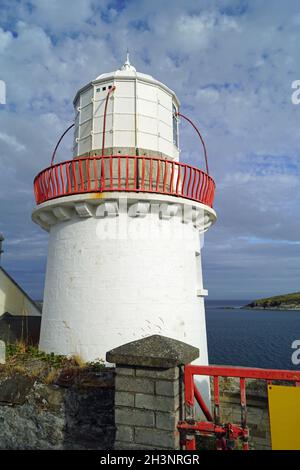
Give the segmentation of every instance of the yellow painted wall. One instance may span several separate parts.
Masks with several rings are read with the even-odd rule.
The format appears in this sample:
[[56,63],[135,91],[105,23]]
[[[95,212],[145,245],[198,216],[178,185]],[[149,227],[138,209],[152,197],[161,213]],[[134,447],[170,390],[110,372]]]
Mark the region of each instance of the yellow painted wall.
[[271,436],[272,444],[272,450],[300,450],[300,387],[269,385],[268,391]]
[[39,310],[30,301],[18,287],[11,280],[1,269],[0,272],[0,316],[7,312],[16,315],[29,315],[40,316]]

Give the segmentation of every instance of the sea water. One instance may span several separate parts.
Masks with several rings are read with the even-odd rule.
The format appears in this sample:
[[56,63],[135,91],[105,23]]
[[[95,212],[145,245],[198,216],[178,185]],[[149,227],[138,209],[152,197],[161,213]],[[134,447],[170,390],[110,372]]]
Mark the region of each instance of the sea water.
[[[248,310],[237,308],[251,301],[230,301],[206,301],[206,315],[208,342],[209,360],[210,364],[228,365],[265,368],[296,370],[300,370],[300,365],[293,364],[292,358],[293,351],[292,344],[295,340],[300,340],[300,311]],[[221,308],[227,306],[234,308]]]

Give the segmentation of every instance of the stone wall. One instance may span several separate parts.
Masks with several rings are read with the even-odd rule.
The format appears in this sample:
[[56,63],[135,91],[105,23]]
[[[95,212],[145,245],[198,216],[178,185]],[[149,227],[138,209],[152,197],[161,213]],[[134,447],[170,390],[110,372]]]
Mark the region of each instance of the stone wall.
[[160,370],[156,369],[117,367],[116,374],[116,404],[115,417],[117,429],[115,449],[179,449],[179,433],[177,429],[177,425],[180,418],[180,410],[182,409],[179,392],[179,367]]
[[[61,449],[136,450],[140,449],[165,450],[180,450],[180,437],[177,427],[178,421],[184,418],[184,399],[183,367],[194,360],[199,354],[198,349],[184,343],[158,335],[141,339],[107,352],[107,361],[116,364],[116,368],[94,369],[92,365],[83,367],[63,367],[49,385],[49,378],[56,370],[51,366],[43,365],[42,360],[33,358],[22,366],[11,361],[0,366],[0,449]],[[250,432],[250,449],[271,449],[266,382],[262,381],[248,380],[247,385],[247,420]],[[239,424],[241,417],[239,389],[239,379],[220,379],[220,408],[221,422]],[[201,437],[198,441],[197,449],[215,448],[214,440]]]
[[115,437],[114,414],[114,371],[110,369],[97,372],[83,372],[79,369],[75,372],[65,371],[60,376],[55,385],[46,385],[29,376],[22,373],[1,374],[0,383],[0,449],[112,449]]
[[[247,424],[249,428],[249,441],[250,449],[259,450],[271,450],[271,443],[269,417],[268,406],[267,389],[265,381],[249,380],[247,383]],[[237,379],[229,379],[220,383],[220,390],[223,391],[220,395],[221,422],[240,423],[241,418],[240,399]]]

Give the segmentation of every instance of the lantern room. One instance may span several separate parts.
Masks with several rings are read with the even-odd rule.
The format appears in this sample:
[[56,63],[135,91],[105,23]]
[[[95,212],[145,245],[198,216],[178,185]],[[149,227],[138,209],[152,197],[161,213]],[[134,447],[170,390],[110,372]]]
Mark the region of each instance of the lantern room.
[[128,53],[127,59],[121,68],[115,72],[103,74],[78,91],[74,100],[75,116],[74,149],[74,158],[81,156],[110,155],[140,155],[179,160],[178,112],[179,101],[174,92],[169,88],[149,75],[138,72],[130,63]]

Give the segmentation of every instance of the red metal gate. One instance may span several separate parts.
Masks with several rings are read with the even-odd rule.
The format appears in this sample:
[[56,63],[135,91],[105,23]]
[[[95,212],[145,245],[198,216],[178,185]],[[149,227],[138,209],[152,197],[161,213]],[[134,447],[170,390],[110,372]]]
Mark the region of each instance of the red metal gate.
[[[187,450],[196,450],[196,435],[214,436],[216,439],[216,450],[229,450],[234,449],[237,441],[241,441],[243,450],[249,450],[249,430],[247,424],[246,381],[248,379],[266,380],[268,384],[278,381],[284,381],[293,382],[296,386],[300,386],[300,371],[295,371],[264,369],[250,368],[227,366],[204,366],[186,365],[184,372],[185,398],[185,420],[179,422],[178,428],[181,433],[181,438],[182,446]],[[220,387],[219,378],[221,377],[239,378],[240,392],[241,422],[237,424],[229,423],[222,423],[220,405]],[[194,379],[196,375],[213,377],[213,416],[211,413],[195,384]],[[197,421],[195,418],[195,403],[198,403],[207,421]]]

